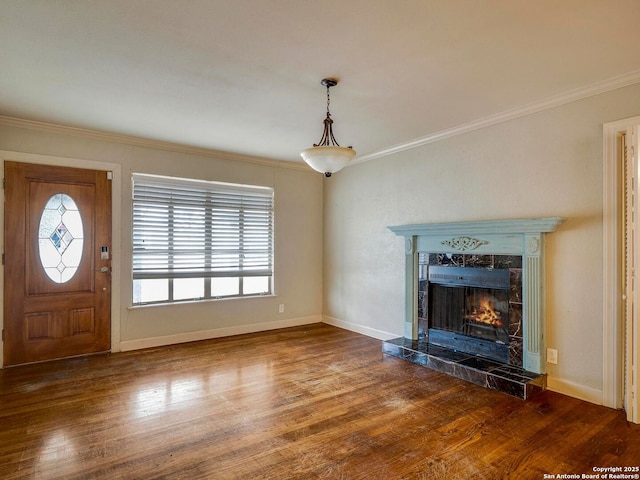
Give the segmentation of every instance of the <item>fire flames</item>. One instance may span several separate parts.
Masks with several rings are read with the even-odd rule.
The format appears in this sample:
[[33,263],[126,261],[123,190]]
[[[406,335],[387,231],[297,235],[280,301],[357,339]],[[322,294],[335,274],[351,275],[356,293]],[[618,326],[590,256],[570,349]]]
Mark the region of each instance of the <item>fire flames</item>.
[[500,312],[495,310],[491,304],[490,300],[486,298],[482,298],[479,306],[474,306],[471,312],[467,317],[470,320],[475,322],[493,326],[502,328],[503,324],[500,317]]

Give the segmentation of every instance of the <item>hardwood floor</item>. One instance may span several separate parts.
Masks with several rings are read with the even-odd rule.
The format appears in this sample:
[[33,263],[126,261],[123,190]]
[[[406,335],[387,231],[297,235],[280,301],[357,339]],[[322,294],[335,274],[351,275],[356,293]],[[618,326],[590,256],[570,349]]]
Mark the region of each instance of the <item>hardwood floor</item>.
[[326,325],[315,325],[111,355],[86,357],[0,370],[0,479],[319,479],[543,479],[545,474],[594,474],[593,467],[640,466],[640,426],[627,424],[624,413],[548,392],[525,402],[382,354],[380,341]]

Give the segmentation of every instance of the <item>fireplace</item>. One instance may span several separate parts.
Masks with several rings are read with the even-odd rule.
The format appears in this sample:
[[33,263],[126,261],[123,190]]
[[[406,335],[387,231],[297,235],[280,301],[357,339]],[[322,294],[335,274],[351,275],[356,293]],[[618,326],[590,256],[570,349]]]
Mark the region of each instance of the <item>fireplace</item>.
[[428,277],[425,287],[426,313],[428,329],[426,337],[430,343],[509,364],[509,295],[510,281],[508,269],[494,269],[438,266],[429,266]]
[[405,296],[404,337],[382,342],[384,352],[490,388],[523,398],[545,388],[544,299],[544,233],[553,232],[564,219],[557,217],[546,218],[456,223],[409,225],[388,228],[395,233],[405,237]]

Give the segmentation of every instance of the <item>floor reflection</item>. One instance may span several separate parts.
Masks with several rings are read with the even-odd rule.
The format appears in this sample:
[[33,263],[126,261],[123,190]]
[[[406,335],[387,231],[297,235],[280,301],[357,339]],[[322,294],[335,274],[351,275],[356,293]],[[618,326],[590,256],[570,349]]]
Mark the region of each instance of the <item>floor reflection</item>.
[[202,379],[196,377],[192,377],[148,384],[135,392],[135,397],[132,412],[134,418],[142,418],[160,413],[172,408],[176,408],[179,404],[203,396],[204,383]]
[[213,394],[224,403],[228,404],[230,400],[228,395],[235,399],[233,403],[237,402],[241,403],[245,395],[255,401],[256,397],[264,397],[270,395],[270,386],[272,382],[272,366],[266,362],[252,365],[215,368],[201,376],[184,377],[154,381],[142,378],[139,385],[132,394],[131,416],[135,419],[143,418],[178,409],[197,407],[199,401],[208,402],[207,407],[212,407],[211,400]]
[[67,461],[74,458],[78,455],[77,447],[74,441],[74,437],[63,430],[56,430],[44,439],[42,448],[38,457],[39,468],[51,468],[50,464],[59,461]]

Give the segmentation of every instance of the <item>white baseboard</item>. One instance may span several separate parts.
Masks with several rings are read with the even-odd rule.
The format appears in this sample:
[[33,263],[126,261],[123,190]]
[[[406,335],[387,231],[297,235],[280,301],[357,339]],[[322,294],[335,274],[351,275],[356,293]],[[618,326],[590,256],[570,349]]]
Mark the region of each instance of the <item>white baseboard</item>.
[[354,323],[341,320],[332,317],[324,316],[322,318],[322,322],[330,325],[361,334],[381,340],[388,340],[400,337],[403,335],[394,334]]
[[145,339],[122,341],[120,344],[120,351],[127,351],[197,341],[258,332],[317,323],[322,323],[322,315],[314,315],[312,316],[260,323],[244,325],[176,334],[159,337],[143,338]]
[[554,377],[548,376],[547,379],[547,386],[548,390],[559,393],[582,400],[599,405],[603,405],[603,391],[577,384],[573,382],[559,379]]

